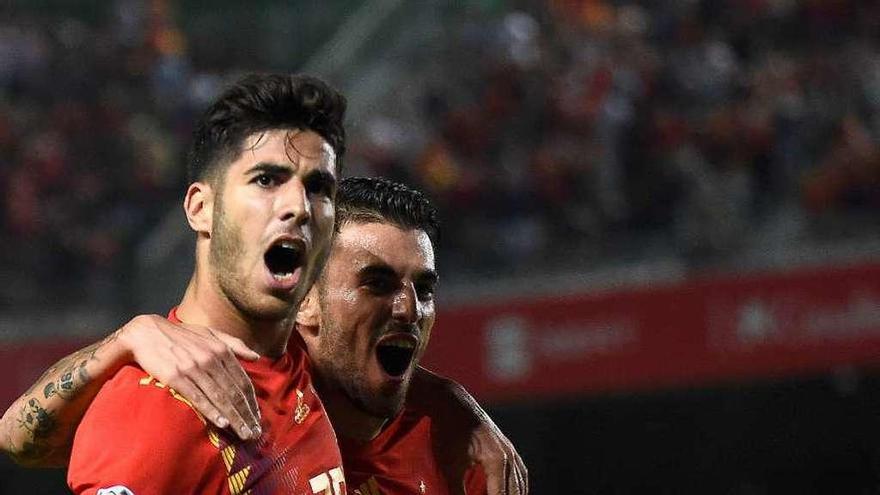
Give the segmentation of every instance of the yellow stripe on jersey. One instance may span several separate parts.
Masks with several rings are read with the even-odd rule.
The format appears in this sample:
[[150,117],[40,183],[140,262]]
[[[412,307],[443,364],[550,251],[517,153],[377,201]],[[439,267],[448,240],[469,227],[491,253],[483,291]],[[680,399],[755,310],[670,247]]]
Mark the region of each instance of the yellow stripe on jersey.
[[235,458],[236,450],[234,445],[230,445],[221,450],[221,455],[224,461],[225,467],[226,465],[227,472],[231,472],[232,466]]
[[228,474],[228,483],[231,495],[245,495],[251,491],[243,493],[242,491],[251,472],[251,466],[247,466],[235,473],[231,473],[234,464],[237,452],[236,446],[231,444],[220,449],[219,437],[214,430],[210,430],[208,434],[210,442],[220,450],[220,454]]
[[[210,443],[216,448],[220,450],[220,454],[226,468],[228,475],[228,483],[231,495],[249,495],[251,490],[243,492],[244,487],[251,472],[251,466],[247,466],[235,473],[231,472],[235,459],[236,453],[236,447],[232,444],[221,449],[221,443],[219,435],[213,428],[209,427],[207,434]],[[209,426],[205,419],[194,407],[192,403],[173,389],[158,381],[149,375],[139,379],[139,386],[153,386],[160,389],[166,389],[173,398],[187,405],[190,409],[194,411],[202,423]],[[308,413],[308,405],[302,415],[303,419]],[[302,401],[302,393],[298,391],[298,400]]]
[[203,424],[207,425],[206,420],[198,410],[196,410],[192,403],[172,388],[168,387],[163,383],[156,380],[152,376],[149,375],[139,380],[139,385],[144,386],[148,386],[152,384],[154,386],[161,389],[167,389],[171,396],[175,399],[187,405],[197,416]]
[[229,488],[232,495],[241,495],[243,489],[251,470],[251,466],[248,466],[243,469],[232,475],[228,477]]
[[220,447],[220,439],[218,435],[215,430],[211,429],[209,429],[208,433],[208,437],[210,442],[215,448],[219,449]]

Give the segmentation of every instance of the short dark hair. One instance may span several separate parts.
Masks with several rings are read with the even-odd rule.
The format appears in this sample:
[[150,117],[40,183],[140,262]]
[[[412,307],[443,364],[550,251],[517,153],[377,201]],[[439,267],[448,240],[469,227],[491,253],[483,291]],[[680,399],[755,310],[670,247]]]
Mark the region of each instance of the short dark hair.
[[236,159],[241,151],[244,139],[254,133],[281,128],[311,130],[327,141],[336,153],[337,174],[342,172],[342,160],[345,150],[345,135],[343,120],[346,107],[346,98],[324,82],[314,77],[302,75],[272,74],[251,74],[243,78],[223,92],[218,98],[204,113],[195,128],[188,161],[188,177],[190,182],[209,179],[221,164]]
[[420,192],[403,184],[379,177],[349,177],[340,181],[336,197],[336,231],[348,222],[365,223],[378,222],[389,223],[405,229],[416,229],[423,230],[435,245],[439,236],[439,223],[436,209],[428,198]]

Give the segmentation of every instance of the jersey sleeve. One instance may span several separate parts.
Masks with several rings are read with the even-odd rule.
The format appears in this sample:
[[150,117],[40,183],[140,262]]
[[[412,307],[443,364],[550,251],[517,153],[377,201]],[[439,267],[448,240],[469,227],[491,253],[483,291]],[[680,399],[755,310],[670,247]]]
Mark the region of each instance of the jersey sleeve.
[[138,368],[129,366],[124,368],[105,384],[87,411],[76,433],[73,445],[68,473],[68,483],[73,493],[93,495],[127,494],[142,495],[177,493],[225,493],[225,471],[218,449],[211,443],[205,423],[183,398],[154,380]]

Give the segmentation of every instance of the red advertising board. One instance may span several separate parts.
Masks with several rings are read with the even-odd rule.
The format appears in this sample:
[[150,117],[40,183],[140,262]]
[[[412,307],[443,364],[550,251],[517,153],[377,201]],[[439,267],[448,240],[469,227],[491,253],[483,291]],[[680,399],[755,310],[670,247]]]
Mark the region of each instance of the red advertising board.
[[844,366],[867,366],[880,364],[880,265],[861,266],[698,280],[659,288],[480,304],[441,311],[424,364],[461,381],[481,400],[519,400],[607,390],[628,390],[697,385],[761,377],[777,377],[829,370]]

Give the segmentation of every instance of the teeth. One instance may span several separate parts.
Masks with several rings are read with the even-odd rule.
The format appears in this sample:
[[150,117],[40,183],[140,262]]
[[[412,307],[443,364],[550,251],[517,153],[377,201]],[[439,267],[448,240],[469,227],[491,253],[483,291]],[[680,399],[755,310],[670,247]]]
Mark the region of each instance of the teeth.
[[414,344],[411,340],[405,339],[395,339],[384,342],[384,345],[400,348],[407,349],[412,349],[416,346]]
[[273,273],[272,275],[275,280],[282,280],[288,278],[293,274],[289,272],[286,273]]

